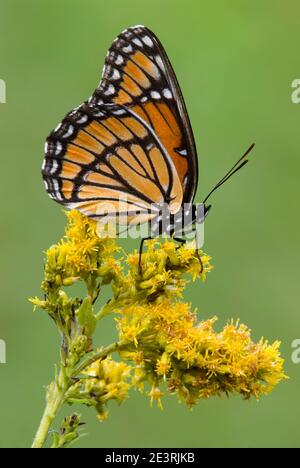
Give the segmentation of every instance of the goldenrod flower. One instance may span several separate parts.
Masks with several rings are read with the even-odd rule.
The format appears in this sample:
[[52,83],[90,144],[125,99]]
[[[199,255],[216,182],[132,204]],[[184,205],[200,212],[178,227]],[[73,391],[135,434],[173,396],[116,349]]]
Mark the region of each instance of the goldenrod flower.
[[[114,260],[112,256],[116,253],[117,247],[114,240],[106,237],[99,237],[97,233],[97,226],[96,222],[85,217],[77,211],[74,210],[67,213],[69,223],[66,229],[65,235],[59,243],[49,248],[45,255],[47,260],[45,269],[46,275],[46,280],[52,281],[59,276],[62,281],[68,278],[84,278],[90,274],[95,272],[107,262],[112,263]],[[56,280],[57,285],[62,284]],[[103,277],[107,273],[104,270]],[[98,276],[102,276],[100,271]]]
[[[239,394],[246,399],[253,397],[257,399],[271,391],[282,380],[286,379],[283,368],[284,361],[280,355],[278,341],[272,344],[262,339],[257,343],[252,342],[250,330],[244,325],[230,320],[223,330],[215,331],[216,317],[200,321],[190,304],[182,301],[182,293],[189,281],[204,280],[212,268],[209,256],[200,250],[201,265],[193,244],[179,246],[172,240],[148,240],[140,268],[138,252],[128,256],[120,251],[114,240],[108,237],[106,227],[101,227],[76,211],[67,213],[68,223],[63,239],[46,251],[45,276],[42,287],[45,297],[30,299],[35,306],[46,310],[56,324],[61,335],[61,370],[48,390],[47,408],[35,441],[34,446],[41,445],[55,413],[64,402],[71,404],[83,404],[94,407],[100,420],[108,418],[108,403],[112,400],[122,403],[128,396],[132,387],[144,392],[161,408],[164,395],[174,394],[191,407],[201,399],[230,394]],[[94,334],[102,318],[113,314],[117,327],[118,339],[116,343],[95,352]],[[64,433],[55,437],[53,446],[60,447],[79,436],[71,427],[72,418],[66,420],[63,426]],[[97,300],[102,288],[111,285],[112,297],[98,312]],[[86,294],[83,298],[71,296],[72,284],[81,281],[86,288]],[[117,352],[122,361],[115,361],[109,355],[113,352]]]
[[156,368],[157,369],[155,369],[158,376],[163,376],[166,380],[166,375],[168,374],[171,369],[171,360],[169,354],[166,352],[164,352],[158,360],[157,358]]
[[157,402],[158,407],[162,410],[163,408],[162,402],[161,400],[164,395],[164,394],[160,389],[159,387],[152,386],[151,391],[149,392],[151,407],[153,403],[153,402]]
[[84,404],[88,406],[92,406],[96,409],[98,418],[102,421],[107,419],[109,413],[107,409],[107,404],[112,400],[116,400],[119,405],[127,398],[131,379],[131,367],[123,362],[116,362],[110,356],[105,359],[96,361],[83,372],[87,377],[79,381],[77,384],[73,385],[67,394],[66,401],[70,403]]
[[[213,328],[216,318],[198,323],[196,316],[191,310],[188,304],[179,302],[173,303],[165,299],[152,304],[139,305],[126,307],[121,311],[121,317],[118,321],[121,339],[133,346],[143,350],[144,364],[149,379],[166,380],[172,393],[175,392],[191,406],[200,398],[206,398],[224,393],[239,393],[246,398],[253,396],[257,399],[262,395],[270,392],[285,376],[283,370],[283,360],[278,353],[279,345],[278,341],[271,345],[262,340],[257,345],[252,342],[249,329],[244,325],[230,323],[219,333],[215,332]],[[135,328],[131,327],[131,323],[138,324]]]

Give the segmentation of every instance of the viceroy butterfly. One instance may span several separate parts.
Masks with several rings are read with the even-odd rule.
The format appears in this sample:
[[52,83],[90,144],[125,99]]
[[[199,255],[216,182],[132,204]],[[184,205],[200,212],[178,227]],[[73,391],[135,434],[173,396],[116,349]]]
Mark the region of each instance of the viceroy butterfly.
[[[152,222],[151,237],[163,234],[176,235],[176,223],[188,215],[192,225],[203,221],[210,208],[205,204],[212,193],[248,162],[247,156],[254,144],[213,189],[204,200],[202,214],[198,217],[194,199],[198,182],[197,154],[192,129],[182,94],[172,66],[160,41],[149,29],[143,26],[136,26],[125,30],[114,41],[107,54],[101,82],[90,99],[68,114],[54,131],[47,137],[42,173],[47,191],[51,198],[69,208],[75,208],[87,216],[96,219],[108,216],[107,203],[113,208],[111,215],[116,217],[119,224]],[[163,222],[162,205],[167,205],[170,213],[170,221],[167,226]]]

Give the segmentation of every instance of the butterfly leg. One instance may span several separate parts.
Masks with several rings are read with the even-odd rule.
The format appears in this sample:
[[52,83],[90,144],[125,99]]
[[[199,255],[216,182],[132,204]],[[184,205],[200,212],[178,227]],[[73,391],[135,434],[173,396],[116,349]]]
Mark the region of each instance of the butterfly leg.
[[185,240],[187,239],[185,239],[174,237],[173,240],[181,244],[181,245],[185,245],[187,241]]
[[200,248],[199,247],[199,238],[197,228],[196,230],[196,255],[200,263],[201,268],[200,270],[200,274],[202,274],[204,270],[204,266],[202,261],[201,256],[199,252]]
[[139,273],[141,276],[142,272],[142,257],[144,244],[147,240],[151,240],[152,239],[151,235],[150,237],[144,238],[142,240],[140,245],[139,256]]
[[[199,240],[197,230],[196,232],[196,255],[199,261],[201,269],[200,270],[200,274],[202,274],[204,269],[203,263],[199,252],[200,248],[199,247]],[[187,241],[184,239],[174,237],[173,239],[177,242],[182,244],[180,245],[185,245]]]

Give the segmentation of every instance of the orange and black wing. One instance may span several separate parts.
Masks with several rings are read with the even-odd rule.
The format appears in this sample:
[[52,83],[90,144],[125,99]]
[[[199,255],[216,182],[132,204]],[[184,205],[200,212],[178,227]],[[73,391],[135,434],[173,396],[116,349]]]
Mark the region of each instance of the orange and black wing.
[[110,103],[124,105],[131,109],[145,121],[153,130],[172,159],[183,187],[183,203],[191,203],[195,195],[198,179],[198,170],[196,149],[193,135],[185,104],[175,74],[164,49],[158,38],[148,29],[142,26],[136,26],[126,30],[117,37],[108,52],[105,62],[102,79],[99,86],[88,103],[95,106]]
[[69,113],[62,122],[47,138],[42,173],[47,191],[51,198],[71,208],[78,209],[87,216],[98,219],[105,217],[116,217],[120,225],[130,222],[142,223],[150,220],[157,215],[162,204],[167,203],[174,214],[181,206],[183,197],[182,186],[172,159],[151,127],[130,108],[115,104],[94,105],[84,104],[77,109]]

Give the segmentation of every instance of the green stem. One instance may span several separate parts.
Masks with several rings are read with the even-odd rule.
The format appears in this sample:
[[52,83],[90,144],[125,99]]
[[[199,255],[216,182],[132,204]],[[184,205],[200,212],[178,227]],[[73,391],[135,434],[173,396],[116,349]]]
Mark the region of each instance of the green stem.
[[48,436],[49,430],[57,414],[64,402],[65,394],[70,384],[70,379],[66,378],[65,372],[62,369],[59,376],[57,380],[51,383],[48,389],[47,398],[47,402],[45,410],[41,420],[40,425],[37,432],[32,445],[33,449],[43,448],[44,445]]
[[64,404],[67,392],[73,383],[72,379],[78,375],[97,360],[106,358],[110,354],[121,349],[125,346],[123,342],[117,342],[108,346],[84,361],[75,369],[66,371],[65,367],[62,367],[59,375],[55,381],[51,383],[48,389],[46,407],[33,443],[32,448],[43,448],[44,445],[48,436],[49,430],[58,412]]
[[100,351],[89,358],[85,360],[76,368],[72,374],[73,378],[79,375],[84,370],[88,367],[92,365],[95,361],[104,359],[110,354],[116,351],[120,351],[123,347],[124,349],[125,344],[121,342],[116,342],[104,348]]
[[96,320],[99,321],[103,319],[106,316],[113,311],[114,307],[114,301],[113,299],[111,300],[101,308],[99,312],[95,315]]

